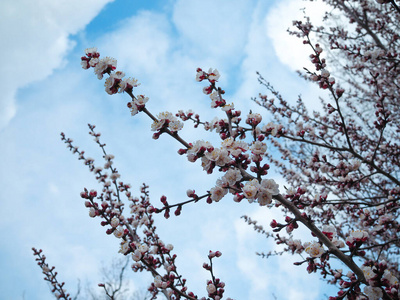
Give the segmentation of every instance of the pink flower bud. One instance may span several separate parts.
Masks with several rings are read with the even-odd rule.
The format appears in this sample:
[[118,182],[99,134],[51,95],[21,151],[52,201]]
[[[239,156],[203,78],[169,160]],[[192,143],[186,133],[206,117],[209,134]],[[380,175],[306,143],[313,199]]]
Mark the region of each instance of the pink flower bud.
[[274,219],[273,219],[270,224],[270,225],[272,228],[276,228],[278,225],[277,221]]

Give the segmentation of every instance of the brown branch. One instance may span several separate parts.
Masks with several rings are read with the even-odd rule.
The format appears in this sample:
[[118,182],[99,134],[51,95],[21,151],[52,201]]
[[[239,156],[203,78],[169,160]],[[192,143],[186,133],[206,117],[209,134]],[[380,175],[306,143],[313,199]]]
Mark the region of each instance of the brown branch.
[[329,251],[334,255],[353,271],[357,276],[359,281],[366,284],[367,283],[363,272],[354,262],[350,257],[346,255],[333,244],[326,235],[321,232],[313,223],[312,221],[305,218],[297,207],[293,203],[286,199],[280,194],[277,195],[272,198],[278,201],[283,205],[290,211],[295,215],[296,219],[302,223],[315,234],[324,245],[328,247]]

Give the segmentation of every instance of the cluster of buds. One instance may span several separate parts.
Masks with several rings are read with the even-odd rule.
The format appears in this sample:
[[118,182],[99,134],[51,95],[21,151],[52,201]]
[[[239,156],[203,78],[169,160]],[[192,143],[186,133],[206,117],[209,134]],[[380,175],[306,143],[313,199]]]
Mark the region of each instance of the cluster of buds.
[[219,300],[223,298],[225,283],[219,280],[221,279],[217,278],[214,281],[214,282],[210,280],[207,281],[207,285],[206,289],[208,293],[208,297],[212,299]]
[[223,140],[231,136],[230,129],[229,125],[230,122],[236,126],[231,135],[240,139],[244,139],[246,136],[244,128],[240,127],[239,124],[241,120],[240,116],[241,112],[237,110],[235,111],[227,111],[226,113],[229,115],[230,121],[227,119],[221,119],[216,117],[208,123],[208,121],[204,123],[204,129],[211,132],[215,129],[216,132],[219,133],[220,138]]
[[176,117],[178,117],[184,121],[185,121],[192,119],[192,121],[194,116],[195,121],[195,128],[197,128],[200,123],[199,115],[194,113],[193,110],[189,109],[188,111],[184,112],[183,110],[179,110],[177,114],[176,112]]
[[[296,36],[300,38],[304,37],[308,37],[308,35],[311,31],[313,28],[313,26],[310,21],[309,17],[307,17],[305,22],[299,21],[295,21],[295,19],[292,23],[293,26],[297,27],[300,31],[296,33],[292,32],[288,32],[291,34],[296,34]],[[304,44],[309,44],[309,40],[308,39],[303,41]]]
[[[314,73],[310,75],[310,79],[319,83],[320,88],[325,89],[332,87],[335,83],[335,78],[331,76],[330,77],[330,73],[326,68],[326,62],[324,58],[319,58],[319,54],[316,50],[320,48],[318,44],[317,45],[315,49],[316,53],[316,54],[310,54],[311,62],[314,64],[317,71],[320,71],[320,74],[318,74]],[[321,51],[322,53],[322,48]]]
[[[368,232],[367,232],[363,230],[352,230],[350,234],[346,239],[346,244],[350,249],[350,250],[354,251],[358,248],[364,243],[368,240],[369,236]],[[365,253],[365,251],[359,251],[358,254],[359,255],[363,256]]]
[[225,95],[225,91],[221,89],[216,87],[216,83],[220,77],[219,71],[215,69],[213,70],[210,68],[208,72],[203,71],[200,67],[199,69],[198,67],[196,75],[196,81],[200,82],[204,80],[208,80],[210,84],[209,86],[203,88],[203,92],[208,95],[212,101],[210,106],[213,108],[221,107],[224,111],[228,111],[234,109],[233,105],[227,104],[225,100],[221,97],[224,93]]
[[[298,224],[296,219],[288,216],[286,216],[285,219],[285,224],[278,223],[274,218],[270,223],[270,227],[273,228],[273,232],[278,232],[282,230],[284,228],[286,228],[287,233],[291,233],[293,230],[298,228]],[[281,242],[282,241],[278,242],[281,243]]]
[[37,250],[36,248],[32,248],[33,252],[34,255],[37,256],[36,260],[43,273],[45,276],[44,280],[48,281],[52,288],[52,292],[55,296],[57,299],[72,300],[69,293],[67,293],[64,287],[65,283],[64,282],[60,283],[58,281],[56,277],[58,273],[54,271],[55,267],[54,266],[50,268],[46,262],[46,256],[43,254],[41,249]]
[[[153,207],[149,200],[147,186],[143,185],[140,199],[132,196],[129,185],[117,180],[113,174],[118,174],[113,164],[114,156],[106,153],[104,144],[100,142],[100,133],[94,132],[95,126],[89,125],[90,133],[104,153],[105,164],[104,169],[108,169],[112,172],[110,176],[105,176],[101,168],[94,166],[94,160],[86,158],[83,151],[72,145],[72,140],[67,138],[62,133],[62,139],[73,152],[78,154],[80,159],[84,160],[99,181],[103,186],[101,194],[94,190],[89,191],[85,188],[80,197],[85,198],[85,205],[89,210],[89,216],[102,218],[101,225],[107,228],[105,233],[112,234],[120,241],[120,253],[126,256],[130,254],[133,262],[132,269],[136,272],[147,270],[153,274],[154,281],[148,290],[155,296],[161,291],[169,297],[176,298],[182,297],[190,300],[199,299],[191,292],[187,292],[186,281],[177,271],[175,263],[177,256],[172,253],[173,245],[164,243],[159,237],[155,230],[153,214],[162,211]],[[124,194],[130,203],[131,214],[128,218],[124,216],[124,204],[120,198]],[[194,190],[188,190],[187,194],[194,202],[202,198],[197,196]],[[160,199],[165,204],[165,216],[168,217],[170,209],[165,196]],[[214,298],[222,297],[223,290],[220,282]],[[209,255],[210,259],[222,255],[218,251]],[[182,205],[178,205],[175,214],[179,216]],[[143,239],[138,232],[139,228],[143,228]]]
[[266,136],[270,135],[274,137],[279,137],[283,135],[284,134],[284,130],[283,125],[279,124],[274,124],[273,122],[269,122],[269,123],[263,126],[262,128],[262,132],[265,133]]
[[256,113],[251,113],[251,112],[247,115],[246,124],[253,126],[251,127],[255,127],[260,124],[262,120],[262,116],[260,114]]
[[[175,256],[170,254],[171,250],[173,249],[172,245],[165,245],[159,238],[155,231],[152,215],[154,209],[148,200],[146,185],[141,189],[144,194],[140,200],[132,196],[129,185],[122,182],[117,182],[117,178],[112,178],[111,182],[104,179],[101,168],[96,168],[91,160],[90,169],[95,170],[96,178],[99,178],[103,185],[102,193],[99,196],[96,191],[92,190],[90,192],[86,189],[81,193],[81,197],[85,199],[85,206],[89,208],[89,215],[92,217],[100,217],[102,220],[101,225],[106,227],[106,234],[112,234],[120,240],[120,248],[119,252],[125,255],[131,254],[134,262],[133,267],[133,271],[140,271],[145,269],[154,271],[162,267],[164,262],[168,261],[174,266]],[[113,155],[106,154],[103,144],[98,140],[100,135],[93,132],[94,126],[90,126],[92,134],[97,137],[97,142],[104,152],[105,168],[111,169],[112,173],[110,177],[116,173],[116,169],[112,166]],[[123,216],[124,204],[119,197],[124,194],[130,202],[131,216],[127,217]],[[137,232],[137,228],[144,226],[144,233],[147,239],[142,239]],[[84,159],[83,153],[78,151],[80,158]],[[71,145],[71,141],[64,138],[66,143]],[[72,145],[68,147],[75,149]],[[111,189],[113,185],[115,190]],[[170,270],[176,269],[175,267]]]
[[223,254],[219,251],[215,251],[215,252],[210,250],[209,253],[208,257],[210,262],[209,264],[205,263],[203,264],[203,268],[211,273],[212,280],[207,280],[207,285],[206,289],[208,294],[208,297],[212,299],[219,300],[223,298],[225,283],[221,281],[220,280],[219,278],[215,278],[213,274],[212,262],[212,258],[219,257]]

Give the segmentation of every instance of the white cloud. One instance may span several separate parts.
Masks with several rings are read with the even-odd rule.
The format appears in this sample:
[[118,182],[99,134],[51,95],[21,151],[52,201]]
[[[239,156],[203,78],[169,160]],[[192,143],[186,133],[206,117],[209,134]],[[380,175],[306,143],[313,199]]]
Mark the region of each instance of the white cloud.
[[61,1],[43,0],[39,1],[19,0],[8,0],[0,2],[0,37],[2,44],[8,46],[0,48],[0,55],[3,59],[2,66],[3,79],[0,84],[0,88],[3,92],[3,96],[0,100],[0,129],[4,128],[16,113],[15,95],[18,89],[32,83],[43,79],[50,75],[55,69],[63,66],[66,53],[73,47],[74,43],[69,39],[69,35],[74,34],[83,29],[99,12],[109,0],[101,0],[81,1],[77,0],[69,1],[65,0]]
[[[289,35],[286,31],[289,27],[292,31],[294,29],[292,23],[293,20],[299,20],[304,21],[304,16],[310,16],[314,25],[321,25],[323,16],[328,6],[322,2],[316,1],[311,2],[294,0],[286,0],[284,1],[279,1],[270,11],[265,23],[265,27],[272,41],[275,52],[281,61],[295,71],[304,69],[302,67],[312,67],[312,65],[308,58],[312,51],[309,46],[302,44],[302,39]],[[303,9],[305,7],[305,15]]]
[[102,37],[99,41],[98,49],[102,55],[111,55],[118,59],[118,69],[123,69],[126,73],[131,72],[133,77],[137,74],[152,74],[157,73],[164,69],[171,45],[170,28],[171,27],[165,15],[164,14],[147,11],[141,11],[140,13],[124,21],[118,29]]
[[184,44],[185,49],[188,49],[197,56],[207,56],[215,60],[220,63],[219,67],[225,66],[226,63],[233,64],[240,62],[243,51],[246,44],[248,30],[250,25],[254,7],[254,1],[232,0],[225,0],[216,2],[211,0],[201,1],[192,1],[178,0],[174,6],[173,17],[173,21],[180,35],[180,42]]

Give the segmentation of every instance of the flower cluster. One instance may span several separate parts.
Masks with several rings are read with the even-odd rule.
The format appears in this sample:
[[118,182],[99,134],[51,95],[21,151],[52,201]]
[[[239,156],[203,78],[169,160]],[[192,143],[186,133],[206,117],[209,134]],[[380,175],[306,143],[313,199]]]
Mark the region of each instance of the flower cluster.
[[235,108],[234,107],[233,104],[227,104],[225,100],[221,97],[225,92],[221,89],[216,87],[215,83],[219,80],[220,76],[219,71],[215,69],[213,70],[210,68],[208,72],[203,71],[200,67],[199,69],[198,67],[196,75],[196,81],[200,82],[207,79],[210,85],[203,88],[203,92],[209,96],[211,100],[211,108],[215,108],[220,107],[225,111],[229,111]]
[[[199,68],[195,71],[197,71],[196,76],[196,81],[200,82],[206,79],[212,84],[213,84],[219,80],[220,76],[220,74],[218,70],[216,69],[212,70],[212,68],[209,69],[208,73],[203,71],[201,68]],[[206,88],[202,90],[204,91],[204,93],[208,94],[212,93],[210,91],[209,93],[207,88]]]
[[362,243],[367,241],[369,236],[367,231],[361,230],[355,230],[350,232],[350,236],[346,239],[346,244],[350,247],[354,247],[354,244],[358,243]]
[[136,97],[134,97],[132,101],[127,103],[128,108],[130,108],[131,114],[133,116],[137,114],[140,111],[144,109],[145,105],[149,99],[150,98],[143,96],[145,95],[139,95]]
[[100,53],[98,52],[96,47],[85,49],[86,56],[81,57],[81,64],[83,69],[94,68],[94,72],[100,80],[102,79],[105,74],[109,74],[109,76],[106,80],[104,85],[107,93],[111,95],[118,93],[126,92],[131,94],[134,86],[135,87],[140,85],[137,80],[133,78],[129,78],[123,79],[125,73],[121,71],[114,72],[117,67],[117,60],[113,58],[107,57],[100,59]]
[[255,200],[262,206],[272,203],[272,196],[275,196],[279,194],[279,185],[275,183],[275,181],[271,179],[263,179],[260,184],[257,179],[253,179],[245,184],[242,189],[244,197],[251,203]]
[[386,261],[375,262],[367,261],[362,268],[362,270],[369,285],[364,287],[364,293],[371,299],[381,299],[385,293],[387,295],[392,299],[399,299],[400,294],[399,287],[400,289],[399,281],[397,277],[393,275],[393,270],[390,270],[388,265]]
[[151,130],[153,131],[157,131],[153,136],[154,139],[157,139],[164,130],[168,128],[172,133],[175,133],[179,131],[183,128],[183,123],[175,117],[172,113],[168,112],[162,112],[157,115],[157,119],[155,120],[151,126]]
[[279,124],[274,124],[273,122],[269,122],[269,123],[263,126],[262,130],[268,137],[268,135],[272,135],[274,137],[278,137],[282,135],[284,130],[283,129],[283,125]]

